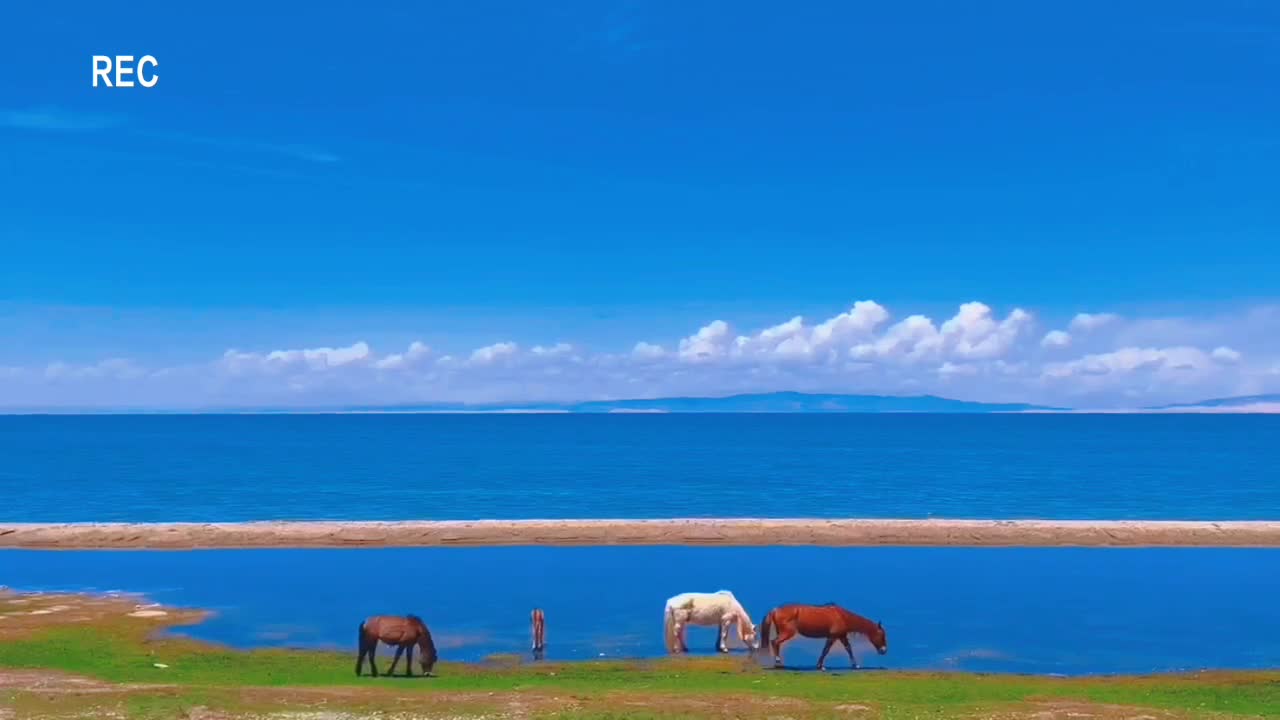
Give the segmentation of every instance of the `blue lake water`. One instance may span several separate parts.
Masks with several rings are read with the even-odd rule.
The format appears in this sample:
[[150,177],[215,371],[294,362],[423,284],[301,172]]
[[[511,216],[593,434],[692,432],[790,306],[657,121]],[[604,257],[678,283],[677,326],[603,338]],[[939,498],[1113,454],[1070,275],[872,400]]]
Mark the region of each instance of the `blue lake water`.
[[[1209,668],[1280,667],[1280,550],[1185,549],[743,548],[531,548],[340,550],[229,550],[186,552],[56,552],[0,551],[0,583],[19,588],[142,592],[163,603],[210,608],[218,615],[185,633],[237,646],[353,647],[356,624],[369,614],[416,612],[430,623],[446,660],[478,660],[490,654],[528,651],[528,612],[537,605],[546,609],[549,660],[662,655],[661,616],[665,598],[682,591],[731,588],[757,620],[772,606],[786,601],[837,602],[885,624],[891,653],[879,658],[864,643],[854,646],[865,666],[1065,674],[1138,673]],[[789,664],[812,664],[821,643],[798,639],[786,649]],[[715,631],[696,628],[689,637],[693,651],[709,651]]]
[[257,519],[438,519],[551,517],[798,516],[1157,519],[1280,519],[1280,416],[1236,415],[373,415],[0,417],[0,521],[223,521]]

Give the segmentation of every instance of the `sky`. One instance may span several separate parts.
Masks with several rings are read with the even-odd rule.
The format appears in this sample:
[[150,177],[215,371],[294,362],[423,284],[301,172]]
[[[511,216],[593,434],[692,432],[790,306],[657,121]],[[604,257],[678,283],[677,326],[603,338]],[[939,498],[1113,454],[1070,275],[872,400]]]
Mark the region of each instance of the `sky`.
[[[1264,2],[808,2],[552,2],[218,3],[195,7],[140,0],[123,5],[11,6],[0,29],[0,408],[192,408],[468,401],[575,400],[786,390],[911,395],[1113,408],[1280,391],[1280,5]],[[92,88],[93,54],[155,56],[155,87]]]

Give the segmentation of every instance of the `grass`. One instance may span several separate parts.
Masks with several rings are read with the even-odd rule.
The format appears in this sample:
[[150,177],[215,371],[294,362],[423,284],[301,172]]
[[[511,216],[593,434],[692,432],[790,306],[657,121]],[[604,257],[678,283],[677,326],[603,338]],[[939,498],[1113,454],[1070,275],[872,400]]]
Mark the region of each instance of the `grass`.
[[[299,707],[351,710],[430,710],[424,717],[464,713],[567,718],[644,717],[722,717],[727,709],[735,716],[850,717],[850,713],[884,717],[1029,717],[1064,704],[1089,705],[1093,717],[1110,717],[1108,706],[1125,706],[1113,717],[1134,718],[1145,709],[1172,717],[1236,716],[1280,717],[1280,672],[1067,679],[1026,676],[872,671],[841,674],[770,671],[743,657],[565,663],[438,664],[433,678],[356,678],[353,653],[273,650],[240,651],[180,638],[156,637],[160,622],[126,618],[121,614],[74,625],[56,623],[0,639],[0,671],[57,671],[117,685],[120,693],[59,699],[37,689],[15,689],[6,700],[14,710],[33,716],[51,714],[50,703],[68,710],[101,712],[106,702],[118,716],[130,718],[184,717],[190,707],[215,707],[237,713],[260,713]],[[390,653],[380,659],[383,672],[390,663]],[[5,691],[0,690],[0,709],[5,705]]]

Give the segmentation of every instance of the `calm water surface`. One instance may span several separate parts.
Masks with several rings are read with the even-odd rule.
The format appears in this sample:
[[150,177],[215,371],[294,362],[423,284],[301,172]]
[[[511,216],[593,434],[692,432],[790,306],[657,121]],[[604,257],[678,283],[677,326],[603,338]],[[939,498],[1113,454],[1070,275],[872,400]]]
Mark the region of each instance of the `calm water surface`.
[[[478,660],[490,654],[528,651],[528,611],[537,605],[546,609],[548,658],[636,657],[662,655],[662,611],[666,597],[688,590],[732,589],[756,619],[782,601],[839,602],[886,625],[891,653],[881,658],[862,642],[855,649],[866,666],[1068,674],[1131,673],[1208,668],[1280,667],[1280,550],[1201,549],[1117,550],[1113,549],[787,548],[634,548],[620,547],[152,552],[58,552],[0,551],[0,583],[30,589],[121,590],[144,592],[161,602],[214,609],[217,616],[185,633],[238,646],[352,647],[358,621],[369,614],[417,612],[429,622],[447,659]],[[791,664],[810,665],[821,645],[816,641],[796,641],[785,651]],[[709,651],[715,631],[695,629],[689,639],[694,651]]]
[[259,519],[437,519],[559,517],[794,516],[1061,518],[1280,519],[1280,416],[1190,415],[285,415],[279,416],[138,416],[0,417],[0,487],[9,501],[0,505],[0,521],[223,521]]

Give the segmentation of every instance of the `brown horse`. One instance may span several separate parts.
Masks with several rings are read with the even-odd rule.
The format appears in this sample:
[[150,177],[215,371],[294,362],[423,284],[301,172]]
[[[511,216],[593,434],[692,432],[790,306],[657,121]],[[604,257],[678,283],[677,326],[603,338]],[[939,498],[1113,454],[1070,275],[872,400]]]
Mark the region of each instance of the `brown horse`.
[[543,610],[539,608],[535,608],[531,614],[532,636],[532,652],[537,659],[543,654],[545,646],[545,618]]
[[[865,618],[832,603],[820,606],[793,604],[779,606],[768,613],[761,624],[761,637],[760,648],[771,647],[776,667],[783,667],[781,652],[782,645],[797,635],[810,638],[825,638],[826,642],[817,663],[817,669],[824,670],[824,662],[834,643],[839,641],[848,653],[852,666],[859,667],[850,644],[849,635],[864,635],[882,656],[888,651],[886,632],[881,624]],[[778,633],[777,638],[770,643],[771,630],[776,626]]]
[[364,659],[367,655],[373,677],[379,676],[375,658],[378,641],[397,647],[396,653],[387,675],[393,675],[397,664],[407,649],[407,656],[404,676],[410,676],[415,644],[420,651],[419,661],[424,675],[430,675],[438,657],[430,631],[422,620],[413,614],[404,617],[388,616],[370,617],[360,624],[358,631],[358,658],[356,666],[356,675],[361,676]]

